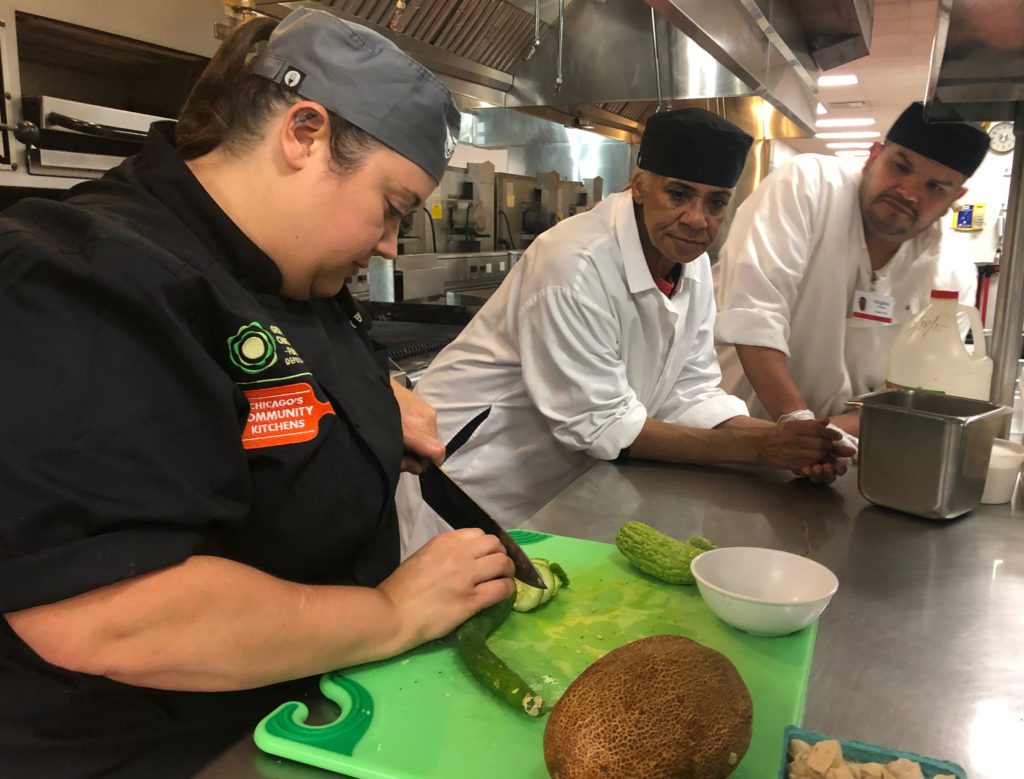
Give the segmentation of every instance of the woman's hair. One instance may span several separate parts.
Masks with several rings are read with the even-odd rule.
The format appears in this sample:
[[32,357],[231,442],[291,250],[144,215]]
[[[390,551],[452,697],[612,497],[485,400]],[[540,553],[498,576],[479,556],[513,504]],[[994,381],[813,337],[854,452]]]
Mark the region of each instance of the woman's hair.
[[[295,92],[248,71],[248,64],[256,52],[257,45],[267,40],[278,22],[268,17],[255,17],[234,29],[218,49],[194,86],[182,110],[176,129],[176,143],[180,154],[188,161],[222,147],[230,153],[242,150],[263,136],[268,122],[303,98]],[[383,146],[377,139],[325,108],[330,120],[332,159],[340,166],[351,169],[359,166],[368,153]]]

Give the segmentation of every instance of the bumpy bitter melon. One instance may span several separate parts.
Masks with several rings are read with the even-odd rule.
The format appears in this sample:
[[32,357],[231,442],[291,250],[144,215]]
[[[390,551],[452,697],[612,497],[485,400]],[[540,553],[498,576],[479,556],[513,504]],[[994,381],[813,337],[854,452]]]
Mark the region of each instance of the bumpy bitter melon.
[[693,584],[695,580],[690,569],[691,561],[704,551],[715,548],[713,543],[700,536],[693,536],[685,543],[664,534],[642,522],[631,521],[625,523],[619,530],[616,536],[615,543],[620,552],[638,569],[664,581],[675,584]]

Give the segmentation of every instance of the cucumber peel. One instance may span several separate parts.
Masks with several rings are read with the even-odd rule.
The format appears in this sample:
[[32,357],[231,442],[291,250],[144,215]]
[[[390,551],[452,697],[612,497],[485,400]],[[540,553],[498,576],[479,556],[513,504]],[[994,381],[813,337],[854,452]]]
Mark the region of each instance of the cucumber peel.
[[473,677],[500,700],[532,717],[539,716],[546,711],[543,698],[532,689],[529,684],[489,648],[486,640],[508,617],[513,610],[521,612],[531,611],[554,597],[562,586],[568,586],[568,577],[560,566],[541,558],[530,558],[546,585],[546,589],[537,588],[515,579],[515,594],[479,612],[465,622],[456,632],[456,645],[459,656]]
[[517,579],[516,578],[515,583],[516,589],[513,608],[517,612],[527,612],[532,610],[541,605],[541,600],[544,590],[528,585]]
[[556,576],[560,583],[560,586],[564,587],[568,587],[570,583],[569,577],[561,566],[556,563],[550,563],[550,571]]
[[515,596],[511,596],[483,610],[465,622],[457,631],[456,644],[459,655],[466,667],[477,681],[502,701],[533,718],[544,712],[544,702],[542,697],[530,688],[529,684],[488,648],[487,639],[507,618],[511,612]]

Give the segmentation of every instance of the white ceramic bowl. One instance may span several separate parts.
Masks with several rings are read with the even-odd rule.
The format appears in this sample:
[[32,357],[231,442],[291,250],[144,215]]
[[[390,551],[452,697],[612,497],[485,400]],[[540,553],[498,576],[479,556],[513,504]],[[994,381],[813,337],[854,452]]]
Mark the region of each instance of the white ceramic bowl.
[[750,547],[725,547],[705,552],[693,560],[691,567],[700,592],[711,611],[728,624],[754,635],[779,636],[794,632],[813,622],[825,609],[838,587],[838,579],[828,568],[807,558],[778,550]]

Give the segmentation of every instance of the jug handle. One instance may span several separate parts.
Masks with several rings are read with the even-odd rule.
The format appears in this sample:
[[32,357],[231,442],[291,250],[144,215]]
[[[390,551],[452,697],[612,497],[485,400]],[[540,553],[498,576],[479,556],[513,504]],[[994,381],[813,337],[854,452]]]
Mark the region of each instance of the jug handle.
[[958,310],[964,312],[968,317],[974,342],[973,359],[982,359],[987,357],[987,350],[984,333],[983,324],[981,320],[979,312],[972,306],[962,304],[958,304]]

